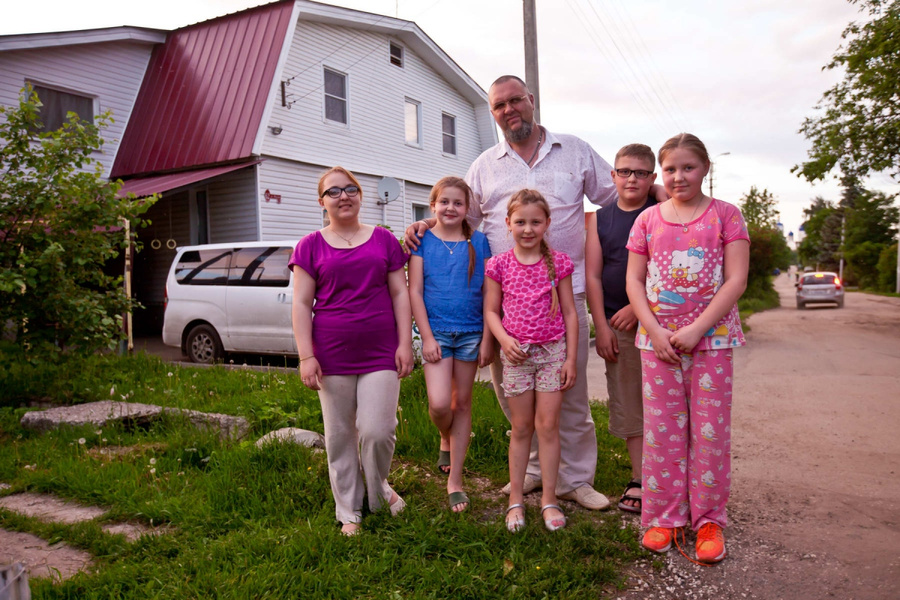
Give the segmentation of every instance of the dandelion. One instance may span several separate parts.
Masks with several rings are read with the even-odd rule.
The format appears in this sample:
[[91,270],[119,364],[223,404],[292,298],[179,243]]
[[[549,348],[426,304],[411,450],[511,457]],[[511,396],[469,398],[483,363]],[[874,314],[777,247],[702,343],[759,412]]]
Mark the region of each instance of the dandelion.
[[95,435],[99,436],[102,435],[102,430],[96,430],[95,433]]
[[540,566],[536,566],[536,570],[540,570],[541,567]]
[[511,438],[511,430],[507,430],[506,433],[506,437]]
[[108,442],[107,441],[107,438],[102,438],[101,442],[102,441],[104,443]]
[[475,438],[475,433],[474,431],[470,433],[470,438]]
[[78,443],[79,445],[83,445],[86,443],[86,439],[83,437],[81,438],[79,438]]
[[110,390],[110,396],[113,396],[115,393],[115,388],[113,385]]
[[307,468],[307,471],[311,471],[311,466]]
[[184,474],[184,472],[179,472],[178,471],[177,476],[183,476]]
[[149,472],[150,472],[151,475],[155,475],[156,471],[156,469],[155,468],[151,468]]
[[155,465],[157,461],[156,462],[156,458],[150,458],[149,462],[151,465]]
[[173,377],[173,372],[168,372],[167,375],[169,377]]

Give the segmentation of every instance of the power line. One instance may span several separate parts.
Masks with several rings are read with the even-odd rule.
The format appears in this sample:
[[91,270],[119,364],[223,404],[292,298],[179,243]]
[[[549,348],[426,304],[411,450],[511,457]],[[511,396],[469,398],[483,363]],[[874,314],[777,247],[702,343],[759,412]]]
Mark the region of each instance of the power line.
[[595,28],[590,27],[588,15],[572,0],[565,0],[575,15],[576,19],[583,27],[591,40],[603,56],[609,65],[610,69],[616,76],[628,92],[637,106],[643,111],[659,130],[664,136],[666,128],[660,120],[656,111],[651,110],[643,96],[619,71],[618,64],[614,61],[610,52],[598,39],[598,34]]

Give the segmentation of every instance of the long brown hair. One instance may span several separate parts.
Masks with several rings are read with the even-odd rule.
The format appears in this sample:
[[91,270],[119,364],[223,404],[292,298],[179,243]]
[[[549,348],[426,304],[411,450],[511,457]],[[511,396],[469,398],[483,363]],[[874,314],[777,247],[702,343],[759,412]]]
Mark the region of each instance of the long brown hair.
[[[532,189],[523,189],[513,194],[508,203],[507,217],[511,218],[514,213],[521,208],[528,205],[536,205],[540,207],[548,219],[552,216],[549,205],[541,193]],[[544,237],[540,243],[540,250],[548,272],[548,276],[551,284],[551,304],[549,318],[554,319],[559,310],[559,304],[554,260],[548,243]]]
[[[464,192],[466,213],[468,213],[472,196],[472,190],[465,181],[461,178],[453,176],[448,176],[439,180],[432,188],[429,198],[429,205],[433,212],[436,202],[445,188],[456,188]],[[469,283],[474,273],[477,258],[475,249],[471,241],[473,230],[465,215],[462,221],[462,228],[468,248],[469,261],[468,274]]]

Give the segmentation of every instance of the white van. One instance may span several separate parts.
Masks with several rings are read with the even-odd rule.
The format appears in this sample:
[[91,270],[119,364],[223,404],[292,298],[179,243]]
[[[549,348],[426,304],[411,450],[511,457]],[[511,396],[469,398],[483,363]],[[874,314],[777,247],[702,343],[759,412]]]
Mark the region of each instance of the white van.
[[292,329],[292,272],[287,266],[298,240],[199,245],[179,248],[170,269],[166,285],[166,298],[162,338],[166,345],[179,347],[192,362],[211,363],[223,359],[226,352],[240,352],[264,354],[298,355]]

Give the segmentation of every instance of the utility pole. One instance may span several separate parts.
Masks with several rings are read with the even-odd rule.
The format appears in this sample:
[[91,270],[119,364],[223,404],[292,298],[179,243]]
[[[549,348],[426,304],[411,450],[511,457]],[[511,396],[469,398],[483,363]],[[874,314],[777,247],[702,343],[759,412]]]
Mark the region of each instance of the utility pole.
[[529,90],[533,94],[535,103],[535,121],[540,124],[540,107],[537,36],[535,0],[523,0],[525,74],[526,84]]
[[713,191],[713,187],[714,165],[716,159],[722,156],[730,155],[730,150],[729,152],[725,152],[718,155],[710,161],[709,180],[709,196],[714,198]]

